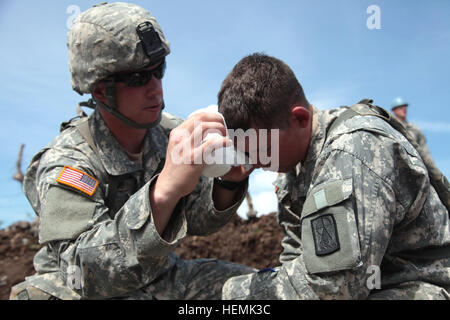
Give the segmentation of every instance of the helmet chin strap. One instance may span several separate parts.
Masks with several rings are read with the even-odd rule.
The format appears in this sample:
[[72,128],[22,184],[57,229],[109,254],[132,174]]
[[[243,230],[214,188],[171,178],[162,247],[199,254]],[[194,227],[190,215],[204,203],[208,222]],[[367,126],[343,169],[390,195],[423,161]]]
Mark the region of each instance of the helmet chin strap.
[[141,124],[134,121],[126,117],[122,114],[118,112],[115,101],[114,86],[114,79],[110,78],[105,81],[106,85],[106,93],[105,95],[108,101],[108,105],[94,98],[97,105],[101,107],[108,112],[116,117],[124,123],[129,126],[138,129],[148,129],[152,128],[156,126],[160,123],[162,116],[162,110],[166,107],[163,101],[162,107],[159,113],[158,119],[154,122]]
[[[134,121],[126,117],[117,111],[116,109],[109,106],[100,101],[96,101],[96,104],[101,107],[108,112],[116,117],[124,123],[129,126],[138,129],[148,129],[152,128],[156,126],[160,123],[162,116],[162,109],[159,113],[158,119],[156,121],[149,123],[141,124]],[[164,102],[162,108],[163,110],[164,108]]]

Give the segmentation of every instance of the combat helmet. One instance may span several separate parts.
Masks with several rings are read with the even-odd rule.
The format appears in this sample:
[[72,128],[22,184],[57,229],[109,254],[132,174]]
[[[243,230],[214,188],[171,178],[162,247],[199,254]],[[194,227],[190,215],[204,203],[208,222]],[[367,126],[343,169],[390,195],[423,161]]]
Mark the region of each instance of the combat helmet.
[[401,106],[406,106],[410,105],[402,98],[400,97],[396,97],[391,104],[391,110],[393,110]]
[[69,55],[69,64],[72,88],[81,95],[92,93],[100,81],[104,81],[106,85],[106,94],[109,106],[94,99],[95,103],[116,116],[127,124],[137,128],[149,128],[154,126],[158,123],[144,124],[139,124],[125,117],[117,111],[114,95],[114,81],[111,76],[117,73],[142,70],[164,59],[170,52],[170,44],[166,39],[156,19],[146,10],[136,5],[127,3],[119,2],[115,3],[103,3],[94,6],[77,17],[74,21],[67,35],[67,43]]

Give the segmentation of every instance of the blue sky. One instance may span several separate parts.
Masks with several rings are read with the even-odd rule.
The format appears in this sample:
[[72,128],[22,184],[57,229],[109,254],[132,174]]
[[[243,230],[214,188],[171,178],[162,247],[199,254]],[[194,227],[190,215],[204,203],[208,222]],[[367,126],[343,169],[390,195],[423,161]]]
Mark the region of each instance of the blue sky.
[[[408,118],[422,127],[433,156],[444,173],[450,175],[450,42],[450,0],[418,1],[394,0],[385,1],[345,0],[298,1],[230,0],[224,1],[190,0],[133,1],[149,10],[158,20],[171,44],[172,53],[168,58],[168,69],[163,82],[167,111],[184,118],[195,110],[217,102],[217,93],[225,76],[242,57],[254,52],[264,52],[282,59],[294,70],[311,103],[321,109],[353,104],[363,98],[373,98],[378,105],[388,108],[395,96],[401,96],[410,103]],[[77,103],[88,98],[80,96],[71,90],[66,43],[67,25],[75,11],[68,11],[69,6],[75,6],[84,11],[100,1],[33,1],[1,0],[0,5],[0,37],[1,41],[0,62],[0,104],[2,112],[0,135],[2,150],[0,161],[0,219],[4,226],[20,219],[32,219],[33,212],[22,193],[20,185],[11,178],[15,171],[15,162],[20,144],[25,142],[24,167],[28,164],[32,156],[58,133],[60,123],[74,116]],[[261,172],[251,178],[251,190],[258,212],[270,211],[276,208],[272,184],[273,175]],[[381,29],[368,30],[367,22],[371,15],[366,12],[369,5],[377,5],[380,9]]]

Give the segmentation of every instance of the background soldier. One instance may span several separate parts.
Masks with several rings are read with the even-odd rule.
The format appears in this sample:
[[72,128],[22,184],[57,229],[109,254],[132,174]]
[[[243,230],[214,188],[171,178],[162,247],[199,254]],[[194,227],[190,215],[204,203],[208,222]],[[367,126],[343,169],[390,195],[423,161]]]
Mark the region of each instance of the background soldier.
[[[35,255],[34,264],[37,273],[12,289],[11,299],[101,299],[108,298],[141,299],[219,299],[224,281],[231,276],[252,272],[251,268],[226,262],[207,259],[186,261],[179,259],[173,250],[188,233],[200,235],[215,232],[231,218],[244,198],[248,180],[244,168],[236,167],[223,177],[227,188],[201,176],[204,165],[189,163],[176,164],[170,155],[172,150],[181,144],[193,145],[194,131],[213,129],[225,131],[221,116],[202,113],[195,115],[184,122],[161,111],[164,107],[162,80],[166,65],[165,57],[170,53],[169,44],[155,18],[147,11],[133,4],[114,3],[95,6],[80,15],[74,22],[68,34],[69,61],[73,89],[81,94],[92,94],[93,98],[87,105],[96,108],[92,115],[63,124],[63,132],[34,157],[25,175],[24,190],[33,208],[40,217],[39,241],[46,245]],[[223,145],[225,138],[218,139],[194,146],[193,154],[213,145]],[[202,128],[194,128],[194,121],[202,124]],[[187,136],[177,134],[181,131],[191,133]]]
[[[279,129],[279,170],[281,174],[275,183],[279,204],[278,220],[285,231],[280,259],[282,265],[278,268],[232,278],[224,284],[223,294],[226,299],[448,299],[450,284],[450,236],[448,212],[430,182],[427,170],[420,156],[404,136],[375,112],[382,110],[363,102],[352,107],[321,111],[309,104],[301,86],[290,68],[280,60],[261,54],[253,54],[241,60],[226,78],[218,95],[219,110],[223,113],[229,128]],[[257,159],[256,168],[263,162]],[[268,148],[274,150],[268,140]]]
[[421,154],[425,157],[432,159],[431,154],[428,148],[426,143],[426,139],[424,135],[418,126],[414,124],[407,121],[407,109],[409,104],[400,97],[396,97],[392,102],[391,107],[392,112],[400,122],[404,125],[411,136],[417,143],[418,146],[421,150]]

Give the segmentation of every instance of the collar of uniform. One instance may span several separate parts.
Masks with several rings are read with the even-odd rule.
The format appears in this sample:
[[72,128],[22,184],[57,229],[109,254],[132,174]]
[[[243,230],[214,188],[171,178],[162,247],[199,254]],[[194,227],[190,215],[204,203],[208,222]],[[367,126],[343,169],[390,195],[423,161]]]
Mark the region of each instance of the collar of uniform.
[[[124,149],[115,138],[103,119],[99,111],[95,110],[93,114],[90,116],[89,125],[93,138],[97,146],[102,164],[107,172],[111,175],[118,176],[142,170],[145,162],[151,161],[154,167],[162,157],[159,146],[160,142],[159,139],[155,139],[157,128],[149,129],[143,143],[143,152],[144,158],[142,162],[130,160],[125,149]],[[155,135],[151,133],[155,131]],[[151,154],[150,158],[147,157]]]
[[327,110],[322,111],[314,107],[313,116],[313,121],[311,137],[310,145],[307,154],[304,164],[312,162],[315,163],[322,150],[324,146],[326,135],[330,127],[336,118],[347,109],[343,108]]
[[[323,146],[325,138],[326,129],[331,122],[327,113],[327,111],[322,111],[312,106],[313,114],[310,143],[305,160],[303,162],[299,162],[294,169],[280,177],[278,179],[284,183],[278,182],[282,189],[287,190],[290,194],[291,201],[294,202],[299,198],[304,198],[309,188],[309,187],[317,158]],[[287,194],[285,192],[283,196]]]
[[286,177],[288,181],[287,187],[291,195],[291,200],[295,202],[298,197],[305,197],[306,194],[309,187],[309,183],[317,156],[317,151],[322,147],[324,134],[322,129],[323,125],[322,116],[323,116],[323,112],[316,108],[311,106],[313,113],[310,142],[305,160],[303,162],[299,162],[293,170],[286,174]]
[[301,172],[303,167],[304,167],[309,163],[317,158],[317,150],[320,150],[323,144],[323,130],[321,130],[323,123],[320,118],[322,117],[323,112],[316,108],[311,106],[313,114],[310,143],[308,149],[306,157],[304,161],[299,163],[294,169],[297,177]]
[[326,110],[322,111],[314,107],[313,108],[313,120],[310,143],[305,161],[297,166],[295,170],[296,183],[292,184],[299,188],[298,192],[300,196],[304,196],[307,192],[312,179],[317,160],[323,148],[325,141],[327,131],[333,122],[345,109],[341,108],[341,109]]

